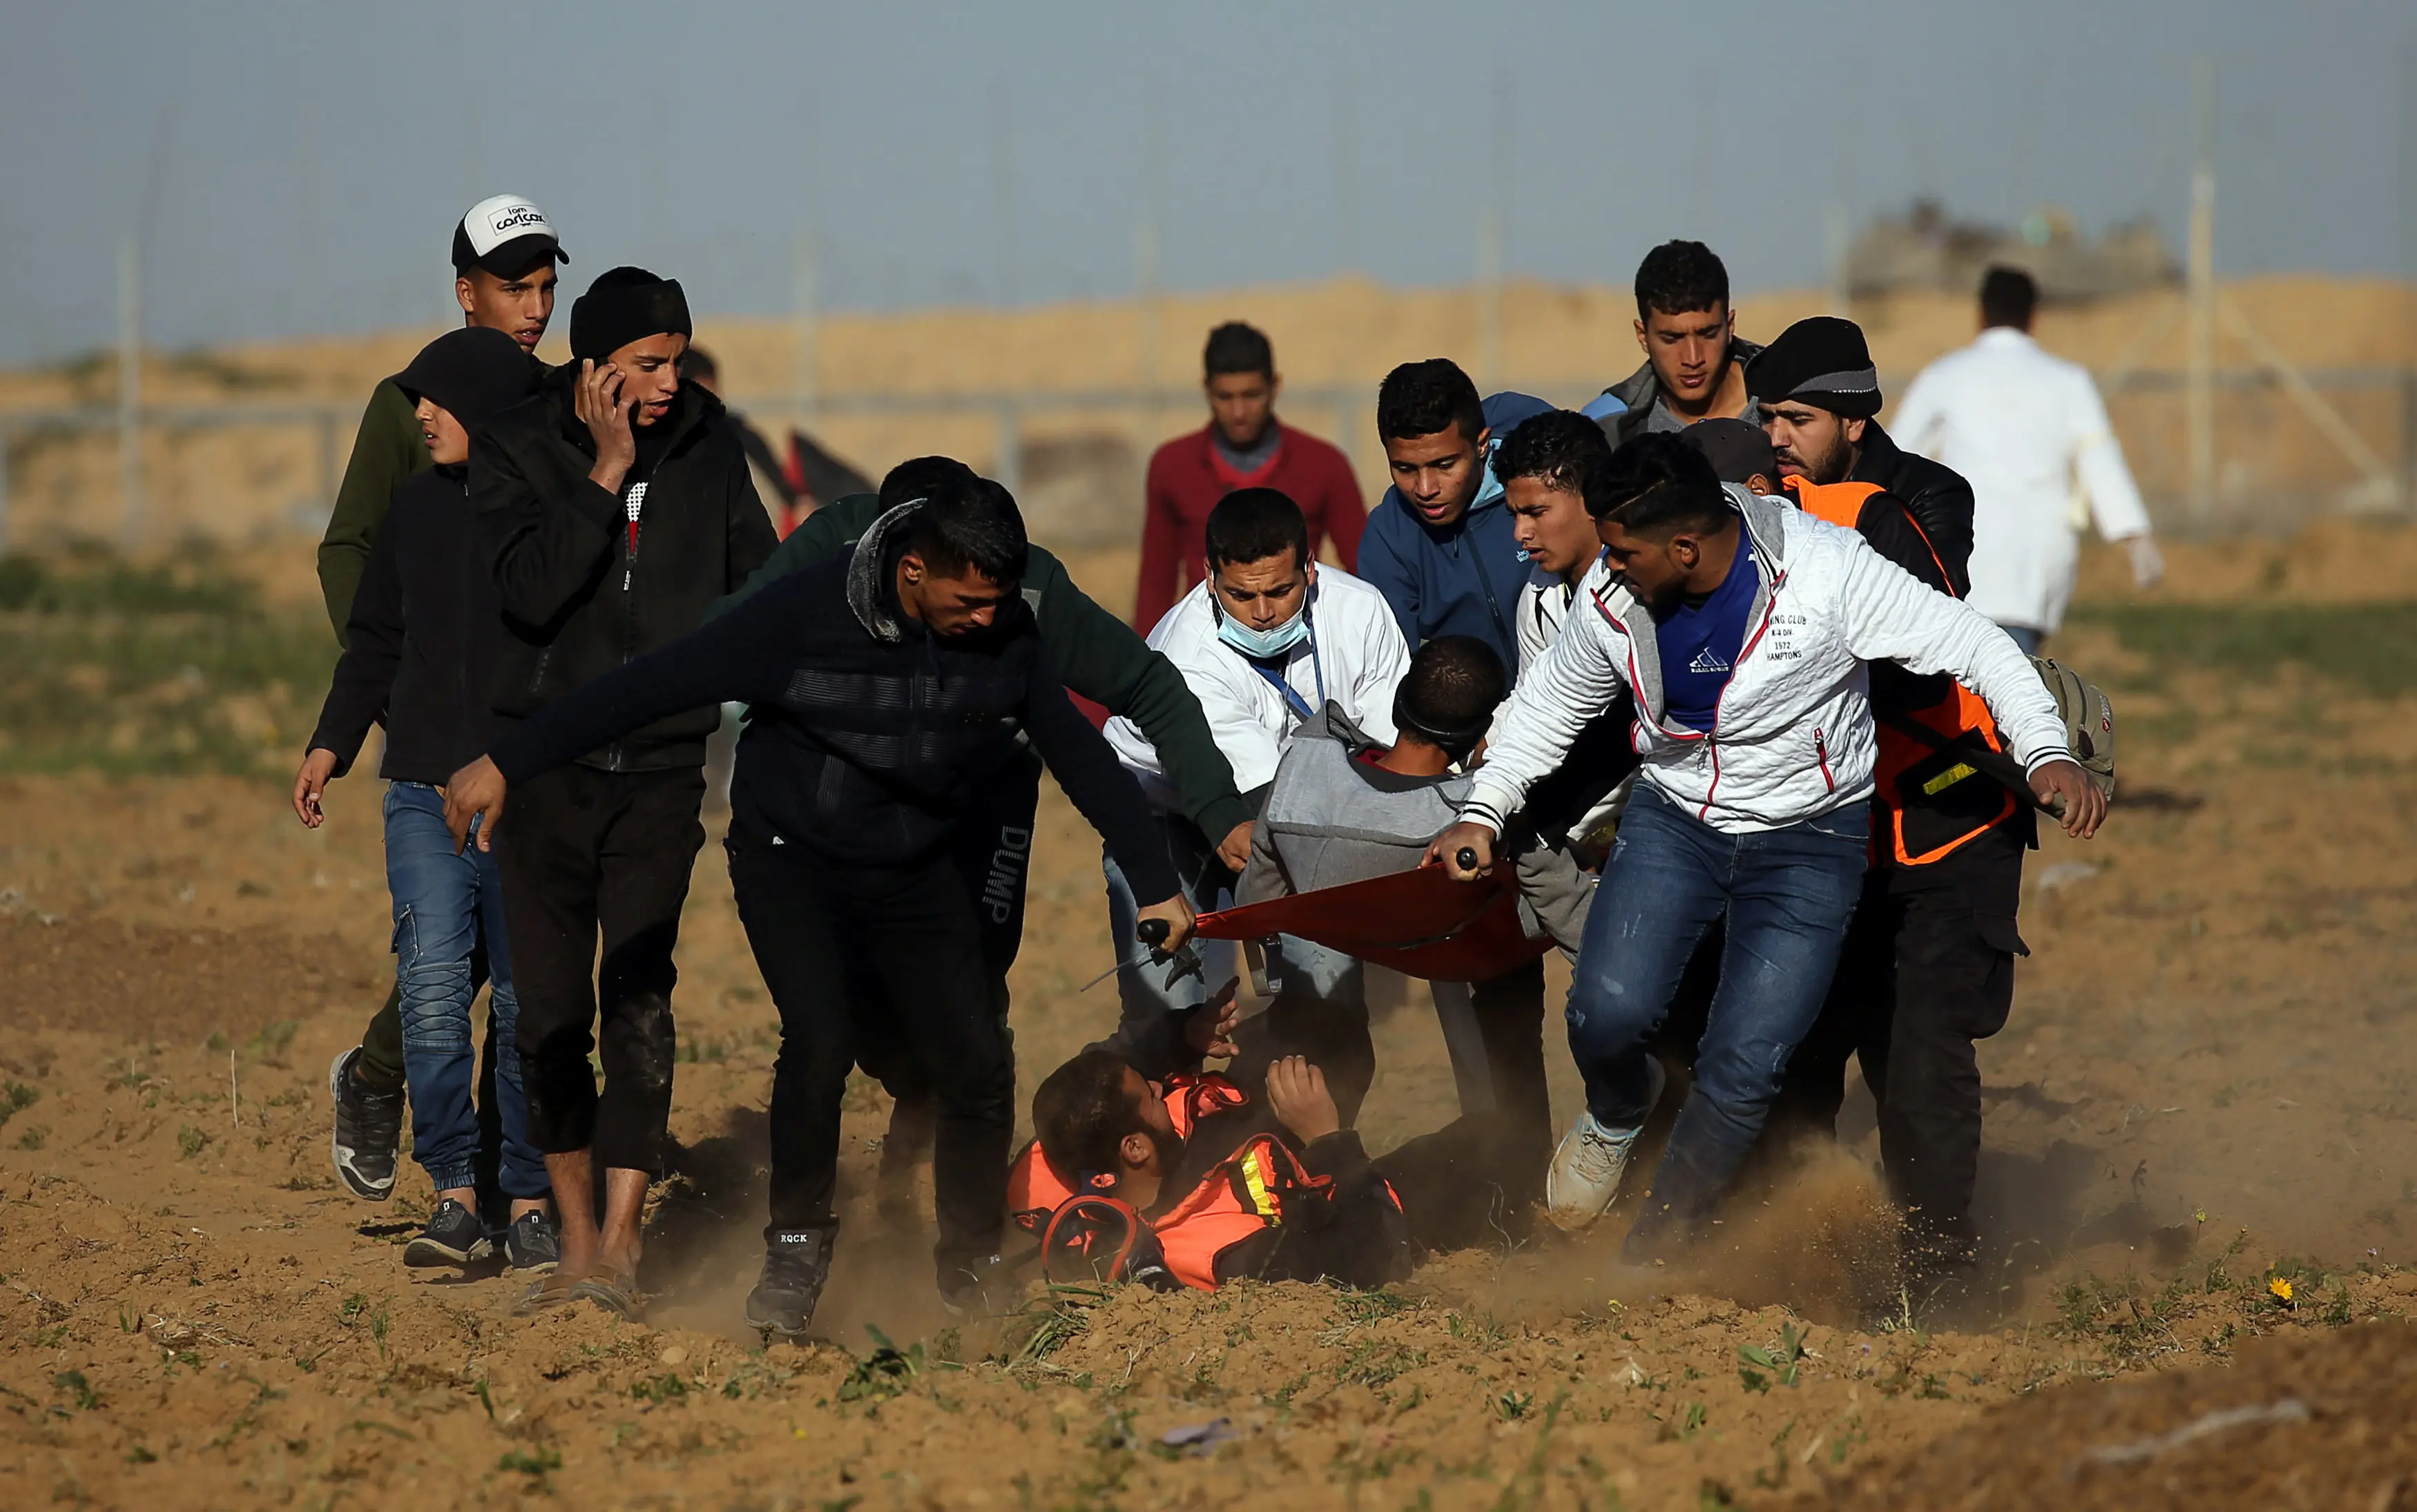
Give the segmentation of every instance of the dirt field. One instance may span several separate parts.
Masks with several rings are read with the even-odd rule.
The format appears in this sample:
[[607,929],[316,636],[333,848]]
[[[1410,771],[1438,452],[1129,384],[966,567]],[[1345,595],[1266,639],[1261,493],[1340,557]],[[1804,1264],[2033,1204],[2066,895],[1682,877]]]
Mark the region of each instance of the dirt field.
[[[2201,620],[2139,617],[2092,560],[2089,617],[2056,647],[2108,684],[2121,715],[2123,800],[2100,843],[2050,842],[2030,863],[2022,926],[2030,949],[2012,1025],[1986,1047],[1988,1294],[1967,1318],[1925,1316],[1871,1292],[1879,1208],[1868,1101],[1849,1105],[1844,1150],[1731,1210],[1720,1256],[1644,1293],[1604,1282],[1618,1231],[1437,1260],[1402,1289],[1364,1297],[1290,1284],[1182,1296],[1062,1294],[1009,1322],[953,1327],[928,1287],[927,1232],[885,1232],[867,1189],[885,1108],[868,1087],[847,1119],[843,1257],[813,1347],[760,1349],[738,1317],[756,1263],[772,1021],[709,845],[684,921],[676,1133],[685,1152],[650,1226],[651,1325],[617,1324],[585,1308],[515,1321],[509,1278],[403,1272],[398,1251],[431,1195],[416,1166],[383,1207],[355,1202],[328,1172],[326,1067],[381,996],[389,965],[373,780],[338,783],[325,831],[306,834],[260,779],[68,774],[0,780],[0,1506],[460,1505],[519,1501],[769,1507],[1393,1506],[2014,1505],[2051,1494],[2072,1506],[2417,1505],[2417,1056],[2409,984],[2417,978],[2417,696],[2393,649],[2417,559],[2410,535],[2344,527],[2302,548],[2178,549],[2176,568],[2213,600]],[[1094,842],[1051,793],[1014,1010],[1026,1086],[1114,1013],[1107,997],[1072,991],[1109,960]],[[1379,1150],[1450,1115],[1450,1076],[1422,995],[1388,1016],[1363,1129]],[[2289,661],[2207,638],[2236,612],[2296,634]],[[1129,556],[1076,564],[1112,599]],[[1574,1078],[1557,1065],[1557,1111],[1574,1109]]]

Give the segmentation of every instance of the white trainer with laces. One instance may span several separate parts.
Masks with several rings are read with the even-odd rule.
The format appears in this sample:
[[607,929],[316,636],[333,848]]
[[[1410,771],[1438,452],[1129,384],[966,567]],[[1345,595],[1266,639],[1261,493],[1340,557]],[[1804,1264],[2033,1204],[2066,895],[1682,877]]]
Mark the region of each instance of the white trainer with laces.
[[1650,1084],[1645,1113],[1635,1127],[1613,1128],[1599,1123],[1589,1111],[1583,1111],[1558,1148],[1547,1174],[1545,1192],[1546,1216],[1560,1228],[1574,1230],[1589,1226],[1609,1207],[1619,1189],[1637,1141],[1666,1084],[1666,1074],[1658,1059],[1649,1055],[1647,1062]]

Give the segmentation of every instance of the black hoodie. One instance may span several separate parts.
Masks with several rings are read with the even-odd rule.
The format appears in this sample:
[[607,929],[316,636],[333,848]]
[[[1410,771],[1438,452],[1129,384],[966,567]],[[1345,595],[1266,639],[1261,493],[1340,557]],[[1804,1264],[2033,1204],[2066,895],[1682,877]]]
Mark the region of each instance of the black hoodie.
[[[572,405],[576,371],[566,368],[528,401],[496,418],[472,444],[469,490],[498,588],[502,631],[492,692],[494,709],[507,726],[602,674],[695,629],[712,601],[737,587],[773,551],[777,539],[754,488],[737,436],[719,401],[695,384],[683,384],[669,412],[653,427],[641,429],[640,459],[618,497],[589,480],[596,446]],[[669,716],[579,757],[583,764],[614,771],[666,770],[699,765],[721,714],[707,705]],[[646,484],[640,520],[631,527],[624,506],[631,484]]]
[[372,723],[383,719],[388,738],[379,774],[391,780],[441,784],[485,748],[492,721],[486,681],[499,637],[495,590],[478,543],[464,468],[455,465],[418,473],[395,490],[388,514],[372,542],[345,627],[345,647],[308,748],[328,748],[340,759],[336,777],[347,773]]
[[1020,596],[1007,600],[990,629],[939,637],[900,610],[893,583],[911,510],[904,506],[873,523],[846,558],[826,560],[776,581],[692,635],[631,664],[499,736],[489,752],[508,781],[517,784],[670,708],[737,699],[751,704],[751,718],[738,746],[731,796],[734,832],[801,847],[834,864],[904,867],[927,863],[948,844],[972,793],[1033,748],[1078,809],[1100,833],[1139,898],[1150,903],[1175,895],[1178,883],[1136,781],[1063,692],[1030,609]]

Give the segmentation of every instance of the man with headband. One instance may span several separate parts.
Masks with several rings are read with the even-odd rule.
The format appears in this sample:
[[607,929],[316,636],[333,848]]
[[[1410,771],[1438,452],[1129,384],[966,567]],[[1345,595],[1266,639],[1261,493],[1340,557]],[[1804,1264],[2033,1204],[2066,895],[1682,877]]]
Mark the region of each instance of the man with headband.
[[[491,689],[499,737],[587,683],[693,631],[713,601],[741,584],[777,545],[738,440],[719,400],[679,377],[692,325],[680,284],[631,266],[604,272],[572,308],[570,365],[476,439],[469,483],[500,598],[504,629]],[[662,1169],[675,1061],[673,951],[702,830],[703,759],[721,710],[709,703],[655,720],[521,784],[497,846],[521,1011],[519,1033],[532,1142],[544,1153],[560,1217],[560,1264],[527,1299],[540,1307],[577,1295],[635,1317],[644,1192]],[[600,1228],[592,1202],[600,1163],[607,1206]],[[589,1065],[591,1050],[601,1054],[601,1095]]]

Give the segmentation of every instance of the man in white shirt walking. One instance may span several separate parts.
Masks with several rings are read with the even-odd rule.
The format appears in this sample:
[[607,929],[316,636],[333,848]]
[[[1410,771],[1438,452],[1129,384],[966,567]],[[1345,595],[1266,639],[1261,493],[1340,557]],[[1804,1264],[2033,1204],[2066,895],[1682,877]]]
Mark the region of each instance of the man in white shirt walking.
[[[1372,739],[1392,744],[1394,692],[1408,665],[1408,653],[1390,604],[1371,584],[1310,556],[1306,519],[1292,499],[1272,488],[1245,488],[1227,493],[1210,511],[1204,529],[1208,572],[1148,633],[1148,644],[1173,664],[1196,697],[1247,805],[1256,814],[1295,733],[1331,703]],[[1154,746],[1130,719],[1118,716],[1104,726],[1108,740],[1158,812],[1172,859],[1196,911],[1229,906],[1239,867],[1183,816]],[[1216,984],[1198,975],[1169,981],[1167,968],[1143,959],[1117,972],[1122,1019],[1112,1047],[1151,1065],[1178,1051],[1182,1024]],[[1357,995],[1356,962],[1289,940],[1279,954],[1297,967],[1296,991],[1308,987],[1320,1001]],[[1105,859],[1113,940],[1132,941],[1138,915],[1132,891],[1112,854]],[[1270,959],[1270,976],[1283,976],[1283,960]],[[1365,1036],[1365,1002],[1359,1004],[1360,1036]],[[1222,982],[1227,972],[1222,963],[1206,975]]]
[[2104,538],[2127,545],[2136,583],[2151,587],[2164,573],[2148,516],[2095,386],[2085,368],[2045,353],[2029,334],[2039,295],[2035,281],[2020,270],[2000,266],[1987,270],[1980,295],[1982,332],[1976,341],[1930,364],[1908,389],[1893,426],[1903,446],[1952,467],[1970,482],[1975,497],[1970,603],[2004,627],[2029,655],[2060,627],[2073,594],[2077,556],[2077,491]]

